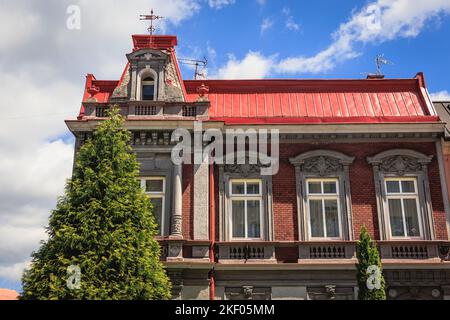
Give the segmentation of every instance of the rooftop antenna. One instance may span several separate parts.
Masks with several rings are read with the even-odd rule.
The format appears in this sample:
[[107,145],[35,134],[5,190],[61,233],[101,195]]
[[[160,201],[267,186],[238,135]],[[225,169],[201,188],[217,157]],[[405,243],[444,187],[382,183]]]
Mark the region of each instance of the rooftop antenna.
[[151,11],[150,15],[140,15],[140,20],[149,21],[150,21],[150,25],[147,29],[150,35],[150,45],[151,47],[153,33],[156,31],[156,27],[153,26],[153,22],[157,20],[164,19],[164,17],[156,15],[155,16],[154,12],[152,8]]
[[377,72],[376,74],[378,75],[382,75],[382,73],[381,69],[383,65],[389,65],[387,64],[393,65],[393,63],[385,58],[384,55],[385,54],[378,54],[375,59],[376,66]]
[[207,57],[203,57],[203,60],[189,59],[183,58],[185,59],[178,59],[182,64],[191,65],[195,66],[194,80],[204,80],[206,77],[204,72],[208,62],[206,58]]

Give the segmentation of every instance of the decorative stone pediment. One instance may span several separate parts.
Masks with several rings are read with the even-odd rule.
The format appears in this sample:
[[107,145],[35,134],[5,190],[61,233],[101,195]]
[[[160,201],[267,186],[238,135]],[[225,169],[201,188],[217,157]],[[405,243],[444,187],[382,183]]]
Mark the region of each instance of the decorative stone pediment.
[[412,173],[419,172],[425,169],[427,164],[430,162],[433,156],[427,156],[421,153],[417,152],[413,150],[403,149],[396,149],[382,152],[373,157],[370,157],[366,160],[371,164],[378,167],[381,172],[389,173],[393,173],[399,175],[403,175],[406,173]]
[[261,173],[261,169],[266,166],[261,163],[258,158],[258,154],[251,151],[249,153],[245,153],[245,155],[237,155],[235,163],[231,164],[224,164],[224,172],[225,174],[247,178],[251,176],[259,176]]
[[127,57],[129,61],[147,61],[163,59],[167,59],[168,55],[167,53],[161,50],[149,49],[143,49],[131,53],[127,55]]
[[340,172],[344,170],[344,166],[349,165],[354,161],[354,157],[349,157],[341,153],[333,151],[327,150],[315,150],[308,152],[304,153],[294,158],[290,158],[290,162],[295,166],[299,166],[302,171],[319,175],[320,176],[324,176]]
[[305,161],[301,167],[303,171],[314,173],[318,174],[319,176],[323,176],[331,174],[343,170],[343,167],[339,160],[334,158],[322,156],[310,158]]
[[251,164],[245,163],[247,164],[239,164],[225,165],[224,168],[225,173],[230,174],[235,174],[245,178],[250,176],[253,175],[259,175],[260,173],[260,166],[256,164]]
[[394,156],[384,159],[380,165],[380,169],[384,172],[395,173],[399,175],[402,175],[407,172],[415,172],[421,170],[421,166],[417,159],[409,157],[403,156],[397,155],[399,156]]

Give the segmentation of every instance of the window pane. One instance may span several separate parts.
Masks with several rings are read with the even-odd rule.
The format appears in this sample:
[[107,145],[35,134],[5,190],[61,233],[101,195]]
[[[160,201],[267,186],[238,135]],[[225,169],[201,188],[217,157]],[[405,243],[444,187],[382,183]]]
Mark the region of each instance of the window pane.
[[311,236],[314,237],[324,237],[324,228],[323,224],[322,207],[322,201],[320,200],[311,200],[309,201],[310,211],[310,218]]
[[245,192],[245,184],[240,182],[238,183],[232,183],[232,194],[244,194]]
[[402,215],[401,208],[401,200],[399,199],[389,199],[388,202],[390,217],[391,230],[392,236],[405,236],[404,232]]
[[327,194],[335,194],[337,193],[337,189],[336,182],[334,181],[326,181],[323,183],[324,193]]
[[319,182],[309,182],[308,185],[309,186],[308,189],[310,194],[322,193],[321,192],[321,183]]
[[245,211],[244,207],[245,203],[244,200],[236,200],[232,201],[232,236],[235,238],[241,238],[245,237]]
[[163,198],[150,198],[150,200],[153,206],[153,213],[155,217],[157,225],[159,226],[159,230],[158,235],[161,235],[161,228],[162,214]]
[[247,203],[247,218],[248,228],[247,233],[249,238],[260,238],[260,201],[258,200],[248,200]]
[[339,228],[339,224],[338,209],[337,200],[325,200],[325,211],[326,223],[327,237],[339,237],[340,235]]
[[395,181],[390,180],[386,181],[387,192],[390,193],[398,193],[400,192],[399,181]]
[[402,187],[402,192],[405,193],[415,193],[415,188],[414,181],[411,180],[401,181]]
[[142,96],[142,100],[153,100],[154,96],[154,85],[143,85],[142,88],[143,91]]
[[420,231],[418,217],[417,206],[416,199],[404,199],[404,205],[406,224],[407,231],[407,235],[410,237],[419,237],[420,235]]
[[247,194],[253,195],[261,193],[260,192],[259,187],[259,183],[257,182],[250,182],[248,183],[247,184]]
[[146,192],[163,192],[163,179],[154,179],[156,180],[151,179],[153,180],[146,180]]

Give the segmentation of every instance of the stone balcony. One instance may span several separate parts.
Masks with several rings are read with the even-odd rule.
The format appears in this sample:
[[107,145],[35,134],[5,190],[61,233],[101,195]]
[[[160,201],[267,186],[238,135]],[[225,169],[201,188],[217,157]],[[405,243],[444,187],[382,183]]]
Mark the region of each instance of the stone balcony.
[[[321,264],[343,264],[352,265],[357,262],[355,241],[322,241],[307,242],[303,241],[287,242],[216,242],[214,251],[215,261],[220,264],[282,264],[283,250],[287,248],[296,257],[296,261],[289,261],[300,265]],[[409,241],[378,241],[377,243],[383,264],[413,264],[440,263],[450,261],[450,241],[435,241],[411,240]],[[178,240],[176,239],[160,238],[161,252],[161,260],[169,262],[208,262],[210,242],[206,241]]]
[[[192,103],[153,101],[129,101],[125,103],[116,103],[120,108],[120,114],[130,119],[159,119],[182,118],[187,120],[191,120],[205,118],[208,116],[208,112],[209,102],[196,102]],[[113,103],[109,104],[105,103],[88,102],[84,104],[84,119],[89,119],[106,118],[107,110]]]

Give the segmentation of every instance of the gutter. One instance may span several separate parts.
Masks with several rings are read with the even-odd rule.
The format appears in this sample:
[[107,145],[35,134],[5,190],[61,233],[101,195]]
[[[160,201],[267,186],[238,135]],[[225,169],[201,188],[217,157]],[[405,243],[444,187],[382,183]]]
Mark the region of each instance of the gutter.
[[212,267],[210,273],[210,300],[215,300],[215,276],[214,272],[215,272],[214,266],[215,260],[214,256],[215,236],[215,196],[214,187],[215,183],[214,174],[214,164],[211,163],[209,172],[210,176],[209,183],[210,181],[210,193],[209,191],[210,199],[210,215],[209,219],[210,223],[210,237],[211,243],[210,245],[209,256]]

